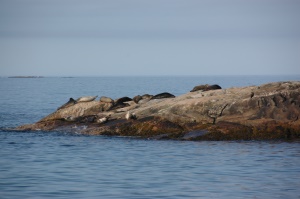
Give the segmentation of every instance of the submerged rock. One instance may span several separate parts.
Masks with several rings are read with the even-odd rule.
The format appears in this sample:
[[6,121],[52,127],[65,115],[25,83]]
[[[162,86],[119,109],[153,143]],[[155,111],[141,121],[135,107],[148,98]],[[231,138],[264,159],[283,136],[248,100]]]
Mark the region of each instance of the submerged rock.
[[[143,97],[138,102],[138,104],[133,102],[131,98],[125,97],[115,101],[114,104],[100,101],[93,101],[82,103],[77,103],[62,109],[58,110],[35,123],[18,127],[17,130],[34,130],[38,129],[45,130],[71,129],[72,125],[83,126],[86,128],[77,128],[76,132],[80,129],[80,133],[95,135],[111,135],[134,136],[148,138],[190,140],[229,140],[276,139],[291,140],[300,138],[300,81],[289,82],[278,82],[260,85],[237,88],[207,90],[204,92],[190,92],[186,94],[162,100],[151,100],[147,98],[148,103],[142,103]],[[135,113],[135,119],[127,119],[126,113]],[[109,114],[109,118],[105,119]]]

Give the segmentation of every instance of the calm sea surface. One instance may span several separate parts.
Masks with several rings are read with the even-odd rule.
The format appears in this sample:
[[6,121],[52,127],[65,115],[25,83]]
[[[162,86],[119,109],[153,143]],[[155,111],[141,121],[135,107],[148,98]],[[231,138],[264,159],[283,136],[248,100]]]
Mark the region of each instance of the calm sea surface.
[[32,79],[10,78],[0,78],[0,198],[139,198],[265,198],[300,198],[300,142],[222,142],[155,141],[120,137],[86,136],[61,132],[14,132],[5,129],[28,123],[33,123],[54,111],[71,97],[76,98],[87,95],[107,96],[113,98],[127,96],[132,97],[138,94],[168,92],[177,95],[184,94],[199,84],[218,84],[224,88],[255,85],[276,81],[300,80],[299,76],[215,76],[183,77],[87,77],[67,78],[53,77]]

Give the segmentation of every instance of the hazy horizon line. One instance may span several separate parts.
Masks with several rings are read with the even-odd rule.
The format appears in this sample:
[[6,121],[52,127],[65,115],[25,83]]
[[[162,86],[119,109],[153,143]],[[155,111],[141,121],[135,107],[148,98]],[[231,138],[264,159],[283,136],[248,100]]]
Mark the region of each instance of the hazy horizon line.
[[57,78],[55,77],[62,78],[69,78],[88,77],[192,77],[211,76],[300,76],[300,74],[204,74],[200,75],[1,75],[0,77],[3,78],[8,78],[12,77],[19,78]]

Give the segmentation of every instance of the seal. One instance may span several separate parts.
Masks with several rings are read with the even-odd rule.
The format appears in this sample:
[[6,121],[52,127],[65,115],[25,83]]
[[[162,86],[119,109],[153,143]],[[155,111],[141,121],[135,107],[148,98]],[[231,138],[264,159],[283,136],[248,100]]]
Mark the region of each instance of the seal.
[[94,100],[99,96],[83,96],[85,97],[81,97],[76,100],[77,104],[79,102],[89,102]]
[[139,101],[143,99],[142,96],[138,95],[134,97],[133,96],[133,100],[137,105]]
[[75,122],[79,120],[79,118],[76,118],[72,116],[68,116],[64,118],[62,118],[66,121],[71,122]]
[[58,108],[56,109],[58,110],[69,107],[75,104],[76,104],[76,100],[75,100],[72,98],[70,98],[69,101]]
[[163,93],[158,94],[152,97],[151,100],[153,99],[157,99],[170,98],[175,98],[175,96],[174,95],[167,92],[163,92]]
[[110,110],[113,110],[121,108],[128,106],[130,105],[127,103],[123,103],[126,102],[132,101],[132,99],[128,97],[121,97],[123,98],[116,99],[113,104],[114,104],[113,107],[112,106]]
[[144,94],[143,96],[142,94],[142,99],[149,99],[153,97],[153,95],[148,94]]
[[128,97],[121,97],[123,98],[119,98],[115,100],[115,104],[121,104],[125,102],[132,101],[132,99]]
[[206,84],[204,85],[199,85],[194,87],[190,92],[191,92],[200,91],[198,90],[207,91],[212,90],[223,89],[218,85],[217,84],[211,85]]
[[97,123],[101,124],[106,123],[109,119],[111,115],[109,113],[109,115],[101,118],[97,120]]
[[208,89],[213,90],[222,89],[221,86],[220,86],[216,84],[212,85],[211,84],[208,88]]
[[138,118],[136,116],[135,113],[130,113],[132,112],[128,111],[125,116],[126,121],[127,120],[134,119],[134,120]]
[[108,118],[106,117],[102,118],[101,118],[97,120],[98,121],[96,122],[101,124],[102,123],[106,123],[108,120]]
[[[153,96],[154,95],[147,94],[145,94],[143,95],[139,97],[138,98],[138,102],[136,103],[141,104],[148,102],[149,101],[150,101]],[[139,98],[141,97],[141,99]]]
[[100,102],[109,103],[114,103],[113,99],[112,99],[108,97],[103,96],[100,98]]

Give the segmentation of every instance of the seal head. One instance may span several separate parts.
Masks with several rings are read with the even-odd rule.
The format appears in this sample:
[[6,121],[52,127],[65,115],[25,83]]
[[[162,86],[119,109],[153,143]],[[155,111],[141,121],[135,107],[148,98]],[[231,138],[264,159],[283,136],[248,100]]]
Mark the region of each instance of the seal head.
[[64,104],[57,109],[58,110],[69,107],[75,104],[76,104],[76,100],[75,100],[72,98],[70,98],[68,102]]

